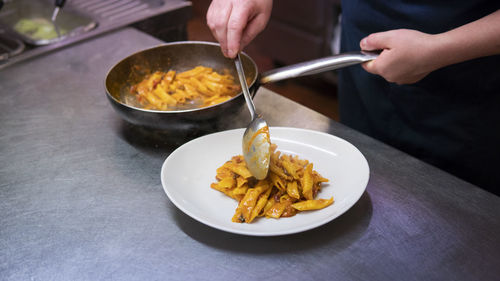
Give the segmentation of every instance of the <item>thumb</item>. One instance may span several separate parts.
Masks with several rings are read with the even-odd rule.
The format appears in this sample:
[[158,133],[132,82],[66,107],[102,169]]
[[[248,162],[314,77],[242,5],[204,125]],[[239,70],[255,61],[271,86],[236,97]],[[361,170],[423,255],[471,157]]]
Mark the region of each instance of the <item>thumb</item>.
[[375,63],[375,60],[373,60],[361,64],[362,68],[366,71],[373,74],[378,74]]
[[386,49],[388,46],[388,42],[386,34],[386,32],[381,32],[377,33],[374,33],[364,38],[360,41],[360,48],[363,50],[368,51]]

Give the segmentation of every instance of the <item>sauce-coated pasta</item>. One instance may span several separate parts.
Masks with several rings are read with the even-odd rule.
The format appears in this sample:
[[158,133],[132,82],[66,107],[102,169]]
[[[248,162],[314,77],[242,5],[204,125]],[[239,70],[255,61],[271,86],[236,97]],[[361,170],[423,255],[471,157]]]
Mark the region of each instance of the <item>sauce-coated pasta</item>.
[[170,110],[190,109],[211,106],[228,100],[240,93],[241,88],[232,75],[226,70],[224,74],[220,74],[211,68],[202,66],[198,66],[192,69],[178,73],[174,70],[170,70],[166,72],[157,71],[147,76],[140,82],[132,86],[130,90],[135,95],[138,102],[144,109],[161,110],[172,111]]
[[257,217],[277,218],[294,216],[298,212],[325,208],[333,203],[333,197],[329,199],[316,199],[316,196],[321,189],[323,183],[329,181],[313,169],[313,164],[306,160],[299,159],[298,156],[282,155],[275,144],[271,144],[271,155],[270,170],[267,177],[263,180],[256,180],[247,169],[243,156],[235,156],[216,170],[216,182],[211,184],[211,188],[215,189],[238,201],[238,206],[232,218],[232,222],[243,223],[250,223]]

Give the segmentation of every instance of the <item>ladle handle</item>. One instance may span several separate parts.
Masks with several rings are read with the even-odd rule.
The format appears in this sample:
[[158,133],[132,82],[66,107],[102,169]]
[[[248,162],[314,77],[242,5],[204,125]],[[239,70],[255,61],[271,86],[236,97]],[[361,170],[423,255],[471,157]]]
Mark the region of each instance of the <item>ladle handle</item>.
[[239,79],[244,96],[251,115],[251,119],[253,120],[256,116],[256,112],[254,104],[252,98],[251,98],[243,68],[241,61],[240,54],[238,53],[235,59],[235,64],[237,71]]
[[55,0],[55,8],[54,10],[51,18],[52,22],[55,22],[57,16],[60,10],[61,9],[62,9],[65,4],[66,0]]
[[315,74],[348,66],[361,63],[372,60],[378,57],[379,52],[371,52],[361,51],[359,52],[350,52],[309,61],[279,68],[263,73],[260,82],[265,83],[280,81],[286,79],[303,76]]

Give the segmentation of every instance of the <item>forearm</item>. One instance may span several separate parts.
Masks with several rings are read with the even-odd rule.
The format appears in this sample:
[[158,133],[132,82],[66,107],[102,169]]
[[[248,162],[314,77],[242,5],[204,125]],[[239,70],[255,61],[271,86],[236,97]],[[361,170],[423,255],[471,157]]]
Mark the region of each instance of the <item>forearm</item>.
[[436,39],[435,66],[436,69],[449,65],[481,57],[500,54],[500,10],[497,11],[476,21],[470,23],[444,33],[435,35]]

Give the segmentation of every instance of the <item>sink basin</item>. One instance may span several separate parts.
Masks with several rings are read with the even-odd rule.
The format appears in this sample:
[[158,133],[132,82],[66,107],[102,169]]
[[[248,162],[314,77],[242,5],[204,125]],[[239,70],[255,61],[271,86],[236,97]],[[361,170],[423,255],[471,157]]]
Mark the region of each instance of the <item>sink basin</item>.
[[67,8],[62,9],[57,18],[55,23],[60,30],[61,36],[57,35],[55,27],[51,20],[52,13],[54,9],[53,1],[33,0],[16,0],[7,2],[0,13],[0,23],[3,28],[14,34],[25,42],[34,46],[46,45],[60,41],[72,36],[76,36],[89,31],[95,28],[98,24],[92,18]]
[[59,37],[55,36],[53,25],[50,20],[54,9],[54,0],[4,0],[5,4],[0,13],[0,33],[9,41],[8,46],[13,46],[15,42],[26,46],[20,51],[13,51],[11,47],[0,54],[0,70],[30,58],[41,55],[126,26],[131,26],[167,42],[174,41],[183,41],[187,39],[185,33],[187,21],[191,14],[191,2],[184,0],[75,0],[67,1],[64,7],[60,10],[56,22],[59,31],[63,31],[63,35]]

